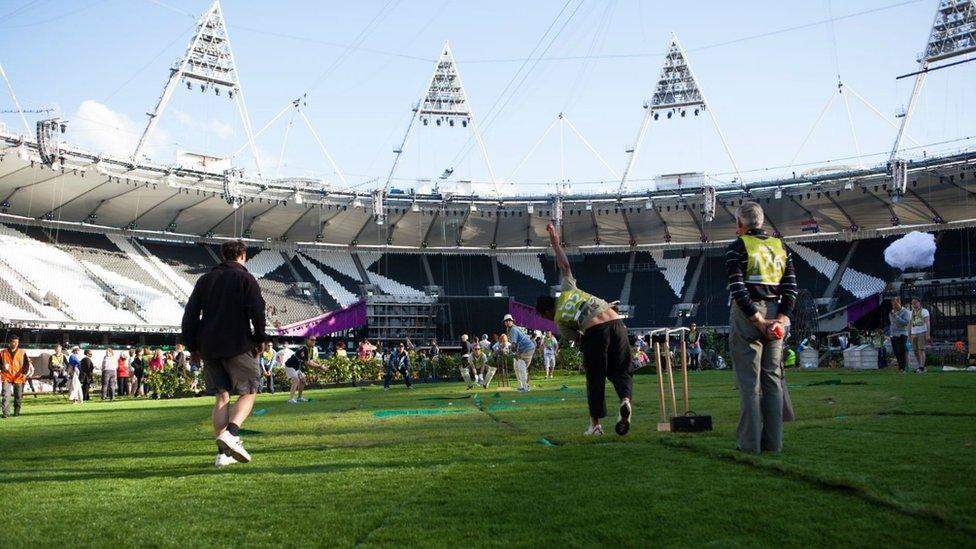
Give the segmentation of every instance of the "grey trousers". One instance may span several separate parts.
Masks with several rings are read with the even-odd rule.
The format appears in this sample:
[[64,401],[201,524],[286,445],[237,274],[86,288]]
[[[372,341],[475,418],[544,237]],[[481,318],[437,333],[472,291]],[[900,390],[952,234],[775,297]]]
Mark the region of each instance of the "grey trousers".
[[11,397],[13,397],[14,411],[14,415],[20,415],[22,398],[23,394],[24,384],[18,384],[6,382],[2,382],[2,416],[5,417],[11,415],[10,410],[10,403]]
[[101,382],[101,396],[102,400],[108,399],[113,401],[117,393],[117,370],[103,370]]
[[[783,340],[767,341],[737,305],[733,303],[731,308],[729,345],[733,364],[733,369],[740,396],[740,417],[737,429],[738,446],[741,451],[755,453],[762,451],[778,452],[782,449],[783,394],[780,382],[783,346]],[[760,312],[767,318],[774,317],[778,306],[774,303],[756,302]]]

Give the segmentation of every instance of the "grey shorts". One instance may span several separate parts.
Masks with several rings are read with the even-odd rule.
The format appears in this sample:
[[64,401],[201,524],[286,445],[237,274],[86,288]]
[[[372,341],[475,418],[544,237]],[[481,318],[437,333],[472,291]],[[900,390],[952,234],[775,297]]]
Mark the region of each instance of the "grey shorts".
[[257,359],[250,353],[244,353],[231,358],[203,359],[204,380],[209,393],[214,394],[225,392],[240,395],[257,393],[260,386],[260,369]]

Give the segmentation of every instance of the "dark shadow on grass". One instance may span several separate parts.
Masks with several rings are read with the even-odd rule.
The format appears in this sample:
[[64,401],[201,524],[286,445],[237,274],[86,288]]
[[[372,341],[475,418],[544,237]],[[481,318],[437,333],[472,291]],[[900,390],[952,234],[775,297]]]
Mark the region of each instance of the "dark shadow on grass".
[[717,449],[695,444],[692,439],[684,438],[661,437],[660,441],[663,445],[688,451],[708,457],[751,467],[764,473],[800,481],[822,489],[834,491],[857,497],[871,504],[898,512],[909,517],[931,521],[952,530],[956,530],[971,535],[976,535],[976,527],[961,523],[958,519],[948,516],[939,510],[920,505],[910,505],[902,503],[885,494],[878,494],[865,484],[838,478],[825,477],[758,456],[727,449]]

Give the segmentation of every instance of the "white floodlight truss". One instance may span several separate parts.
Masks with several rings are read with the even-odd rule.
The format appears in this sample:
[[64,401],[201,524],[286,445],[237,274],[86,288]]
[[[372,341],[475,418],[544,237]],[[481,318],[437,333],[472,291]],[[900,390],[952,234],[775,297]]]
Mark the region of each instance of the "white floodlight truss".
[[920,94],[925,76],[930,68],[930,64],[971,53],[976,52],[976,3],[972,0],[940,0],[925,48],[919,59],[919,66],[908,105],[905,110],[890,156],[891,162],[896,159]]
[[147,144],[176,88],[182,81],[192,88],[192,82],[198,82],[203,92],[213,88],[217,94],[223,87],[230,98],[235,101],[254,159],[258,178],[263,179],[261,171],[260,161],[244,96],[219,0],[215,0],[208,10],[198,19],[196,31],[180,61],[171,68],[171,74],[153,112],[149,114],[149,121],[133,154],[133,159],[137,159]]
[[0,64],[0,75],[4,80],[10,96],[18,114],[24,126],[26,132],[24,135],[30,135],[31,131],[32,131],[14,91],[13,87],[4,69],[2,64]]
[[707,112],[711,119],[736,174],[739,184],[743,183],[737,164],[721,129],[693,72],[687,56],[676,36],[673,32],[670,37],[664,63],[652,97],[645,105],[646,112],[633,148],[628,151],[630,155],[619,186],[618,193],[624,192],[637,158],[651,120],[661,111],[677,111],[696,107]]
[[499,189],[482,136],[477,124],[475,116],[462,83],[449,42],[445,41],[429,83],[419,103],[413,110],[413,114],[400,145],[394,150],[395,158],[384,187],[384,192],[388,191],[393,177],[409,138],[418,119],[425,126],[434,125],[435,127],[445,125],[452,127],[457,124],[470,128],[480,149],[497,196]]

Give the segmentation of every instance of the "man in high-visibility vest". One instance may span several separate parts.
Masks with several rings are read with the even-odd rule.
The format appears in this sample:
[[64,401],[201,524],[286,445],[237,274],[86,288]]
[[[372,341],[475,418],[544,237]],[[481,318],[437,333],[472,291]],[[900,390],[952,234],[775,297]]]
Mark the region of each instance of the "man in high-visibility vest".
[[0,350],[0,380],[2,380],[2,418],[10,417],[10,401],[13,396],[13,416],[20,416],[24,384],[30,369],[30,363],[25,351],[19,347],[19,337],[14,334],[9,334],[7,342],[7,348]]
[[782,417],[784,396],[781,384],[782,374],[783,335],[796,302],[797,288],[794,268],[791,257],[782,240],[766,234],[763,229],[764,213],[760,205],[752,201],[741,204],[736,213],[739,238],[725,250],[731,301],[729,344],[735,376],[741,399],[740,417],[737,429],[738,449],[752,453],[781,451],[782,446]]
[[557,265],[562,275],[559,297],[539,296],[536,303],[536,312],[542,316],[555,322],[561,336],[568,341],[577,342],[583,356],[583,364],[586,374],[587,395],[590,417],[590,425],[584,433],[587,437],[604,435],[600,419],[606,416],[605,389],[606,379],[610,380],[620,400],[618,420],[614,431],[619,435],[626,435],[630,429],[632,413],[632,399],[631,351],[627,329],[613,304],[583,291],[578,288],[568,259],[553,225],[549,224],[547,228]]

